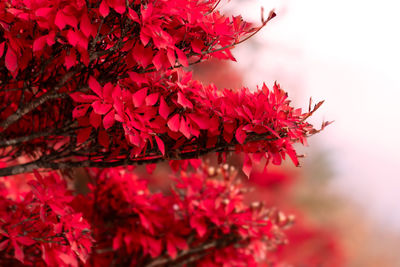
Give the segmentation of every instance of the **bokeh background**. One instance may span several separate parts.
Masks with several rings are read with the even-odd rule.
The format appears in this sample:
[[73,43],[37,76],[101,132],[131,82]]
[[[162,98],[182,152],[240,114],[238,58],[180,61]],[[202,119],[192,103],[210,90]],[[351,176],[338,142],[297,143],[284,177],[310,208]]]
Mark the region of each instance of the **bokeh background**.
[[[235,15],[242,14],[245,19],[256,23],[261,23],[261,6],[265,8],[265,16],[273,7],[278,15],[254,38],[240,45],[233,51],[238,62],[224,67],[227,73],[238,72],[238,79],[228,79],[235,86],[240,83],[251,88],[266,82],[270,87],[277,80],[288,93],[295,104],[306,109],[310,96],[316,101],[325,100],[324,104],[312,120],[316,125],[327,119],[336,121],[321,133],[311,138],[308,147],[300,150],[308,155],[302,162],[301,178],[297,182],[295,196],[297,202],[315,223],[337,232],[347,256],[349,266],[400,266],[399,248],[400,244],[400,156],[399,122],[400,76],[400,35],[398,31],[400,24],[400,2],[389,0],[338,0],[334,1],[318,0],[232,0],[220,2],[222,9]],[[212,70],[210,66],[202,66],[199,70],[205,72]],[[223,85],[226,80],[221,73],[221,78],[216,80]]]

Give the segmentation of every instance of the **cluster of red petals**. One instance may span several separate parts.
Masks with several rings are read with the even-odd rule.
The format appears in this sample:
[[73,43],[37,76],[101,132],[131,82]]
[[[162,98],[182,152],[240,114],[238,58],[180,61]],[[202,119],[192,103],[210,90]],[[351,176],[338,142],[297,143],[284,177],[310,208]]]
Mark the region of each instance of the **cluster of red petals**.
[[78,266],[78,262],[86,262],[92,249],[93,241],[90,231],[90,224],[83,218],[82,213],[78,212],[70,205],[74,198],[61,177],[55,173],[51,173],[43,177],[36,172],[36,177],[24,176],[25,182],[17,185],[14,180],[18,177],[9,177],[1,179],[0,189],[0,265],[5,266],[12,266],[20,264],[40,266]]

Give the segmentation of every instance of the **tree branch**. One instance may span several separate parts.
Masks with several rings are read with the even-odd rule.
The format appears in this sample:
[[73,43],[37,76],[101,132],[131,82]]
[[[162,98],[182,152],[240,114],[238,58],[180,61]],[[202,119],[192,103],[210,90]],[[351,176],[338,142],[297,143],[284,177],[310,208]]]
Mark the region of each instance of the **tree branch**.
[[[112,161],[103,161],[109,155],[106,153],[94,155],[91,155],[91,151],[86,151],[79,150],[75,151],[71,151],[66,155],[59,153],[58,155],[53,153],[51,158],[48,156],[44,156],[34,161],[22,164],[0,168],[0,177],[14,175],[32,171],[38,169],[50,169],[54,170],[75,168],[80,167],[96,167],[105,168],[132,165],[137,165],[157,163],[167,160],[181,160],[197,158],[212,152],[231,152],[235,151],[236,142],[228,144],[224,143],[220,143],[215,146],[207,148],[202,147],[201,141],[197,146],[197,147],[180,151],[176,150],[167,150],[165,155],[162,155],[161,152],[155,149],[156,152],[152,153],[150,152],[142,156],[134,158],[129,158],[129,151],[125,154],[119,154],[124,158]],[[263,135],[247,136],[245,143],[265,140],[266,141],[273,141],[279,138],[268,138],[269,134]],[[89,159],[85,160],[75,161],[66,161],[64,159],[70,159],[77,156]],[[196,144],[188,144],[190,147]],[[280,136],[285,138],[285,135]],[[59,161],[63,159],[64,161]]]

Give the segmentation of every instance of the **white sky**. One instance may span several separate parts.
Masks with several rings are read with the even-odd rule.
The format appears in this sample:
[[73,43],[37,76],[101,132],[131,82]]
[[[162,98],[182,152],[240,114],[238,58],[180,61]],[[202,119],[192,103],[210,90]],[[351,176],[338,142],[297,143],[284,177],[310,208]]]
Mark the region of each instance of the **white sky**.
[[306,107],[310,96],[317,101],[325,98],[325,103],[316,115],[315,122],[320,123],[321,119],[336,120],[334,124],[317,136],[312,138],[311,142],[332,151],[335,170],[337,174],[332,185],[352,198],[364,207],[365,211],[380,223],[400,231],[400,143],[400,113],[399,109],[400,89],[400,2],[392,0],[371,1],[365,0],[285,0],[246,0],[237,4],[240,13],[246,12],[245,18],[258,22],[260,17],[260,7],[264,6],[267,14],[269,9],[275,7],[278,15],[261,33],[252,44],[246,43],[238,47],[235,54],[246,75],[246,84],[251,87],[266,81],[269,86],[276,80],[286,89],[296,105]]

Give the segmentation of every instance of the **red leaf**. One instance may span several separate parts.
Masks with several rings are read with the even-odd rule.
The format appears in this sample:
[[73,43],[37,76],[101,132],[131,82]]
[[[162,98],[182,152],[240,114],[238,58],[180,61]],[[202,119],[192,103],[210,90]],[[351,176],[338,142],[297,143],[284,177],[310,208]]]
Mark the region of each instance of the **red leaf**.
[[139,213],[139,217],[142,225],[144,228],[148,230],[152,229],[152,225],[148,218],[141,213]]
[[75,255],[72,254],[72,255],[67,254],[60,251],[57,256],[67,265],[65,266],[70,266],[75,267],[79,266],[78,263],[77,259],[76,259]]
[[143,105],[145,98],[147,95],[147,88],[144,88],[136,92],[132,95],[132,100],[135,107],[141,107]]
[[69,55],[66,55],[64,60],[64,64],[67,69],[69,69],[74,66],[75,66],[77,62],[76,58],[76,54],[74,49],[72,49],[69,51]]
[[204,46],[204,45],[202,41],[198,39],[197,39],[193,41],[192,40],[191,44],[193,52],[200,54],[202,53],[202,49]]
[[89,120],[90,124],[96,129],[101,125],[102,117],[101,115],[97,114],[93,111],[92,111],[90,115]]
[[142,75],[135,72],[128,72],[128,74],[131,80],[137,83],[139,86],[143,84],[148,83],[148,80]]
[[115,114],[114,110],[111,110],[103,119],[103,125],[105,129],[108,129],[113,126],[113,125],[115,121]]
[[46,43],[47,39],[47,35],[43,36],[42,36],[36,39],[33,43],[33,52],[39,51],[43,49]]
[[148,20],[151,16],[153,10],[153,6],[150,2],[147,6],[143,5],[142,4],[141,9],[142,21]]
[[134,21],[138,23],[140,22],[139,19],[139,18],[136,12],[130,8],[128,9],[129,15],[129,17]]
[[55,18],[55,22],[54,22],[57,27],[61,30],[65,29],[64,28],[67,24],[65,18],[65,16],[62,10],[59,10],[57,13]]
[[246,153],[245,158],[242,169],[245,175],[246,175],[249,179],[250,175],[252,168],[252,162],[250,157],[249,157]]
[[57,25],[60,30],[62,30],[64,29],[66,25],[70,25],[71,27],[76,28],[78,23],[78,21],[76,17],[67,15],[62,11],[64,10],[59,10],[56,15],[54,24]]
[[142,139],[139,134],[135,131],[133,131],[129,134],[128,138],[129,136],[129,141],[134,145],[138,147],[140,147],[141,143],[142,143]]
[[177,253],[176,247],[175,247],[173,242],[171,240],[167,240],[167,251],[171,258],[174,259],[176,257]]
[[36,243],[36,241],[29,237],[25,236],[19,236],[15,238],[18,242],[18,243],[22,244],[26,246],[30,246]]
[[66,214],[65,207],[60,205],[57,203],[50,203],[48,204],[53,211],[58,215],[63,216]]
[[51,30],[47,36],[47,44],[50,46],[54,45],[55,43],[56,34],[54,30],[52,30],[52,32]]
[[169,107],[168,106],[163,97],[161,97],[160,100],[159,113],[162,118],[167,119],[170,113]]
[[77,47],[78,45],[82,48],[85,49],[87,49],[88,45],[88,39],[79,31],[69,30],[67,34],[67,37],[68,41],[72,46]]
[[175,48],[175,50],[177,54],[179,63],[185,67],[186,67],[190,66],[188,65],[188,61],[186,56],[183,51],[178,48]]
[[102,89],[101,85],[98,82],[93,76],[90,76],[88,83],[90,88],[93,91],[101,98],[103,98]]
[[17,56],[16,55],[14,51],[9,47],[8,47],[5,58],[5,64],[8,70],[13,73],[14,72],[17,70],[18,66]]
[[24,263],[24,253],[22,248],[18,245],[16,241],[13,240],[12,242],[14,249],[14,257],[21,262]]
[[83,116],[85,115],[87,111],[90,106],[89,104],[81,104],[83,105],[76,106],[73,111],[72,113],[72,117],[74,118],[78,118]]
[[149,248],[149,252],[152,257],[155,258],[161,254],[162,250],[162,240],[158,240],[154,238],[148,237],[147,236],[147,241]]
[[103,0],[100,5],[99,8],[99,12],[101,16],[106,17],[109,13],[109,7],[107,3],[106,4],[106,0]]
[[205,117],[200,117],[199,115],[193,114],[189,114],[190,119],[196,123],[199,127],[199,128],[204,130],[209,128],[210,119]]
[[181,119],[179,131],[188,139],[191,137],[190,129],[185,119],[185,118],[182,117]]
[[176,132],[179,130],[180,126],[180,116],[179,114],[175,114],[168,122],[167,124],[170,130]]
[[155,136],[155,139],[159,149],[163,156],[165,155],[165,148],[164,143],[161,138],[160,138],[157,136]]
[[81,129],[77,130],[77,144],[81,144],[85,142],[89,137],[91,133],[92,127],[88,127]]
[[280,165],[282,161],[281,155],[278,153],[273,153],[269,154],[272,156],[272,163],[275,165]]
[[178,236],[173,236],[172,238],[171,236],[171,241],[173,241],[173,242],[177,248],[181,249],[182,250],[186,250],[188,249],[188,245],[185,239]]
[[189,162],[192,166],[194,169],[198,169],[201,165],[202,164],[202,160],[200,159],[190,159]]
[[80,61],[87,67],[89,66],[90,58],[89,59],[89,54],[87,50],[88,43],[88,39],[81,33],[80,34],[82,37],[83,35],[84,41],[83,39],[81,44],[80,42],[80,45],[76,47],[80,55]]
[[235,123],[225,123],[224,125],[223,136],[224,140],[229,143],[231,142],[233,137],[233,133],[236,127]]
[[113,98],[112,98],[114,90],[115,87],[112,85],[113,84],[109,82],[105,84],[103,88],[103,97],[106,101],[111,102],[113,101]]
[[54,225],[54,232],[57,234],[59,234],[63,232],[63,223],[58,223]]
[[110,110],[112,107],[112,105],[110,104],[103,103],[100,101],[95,101],[92,105],[94,112],[100,115],[103,115],[110,111]]
[[87,14],[88,13],[83,13],[80,20],[80,29],[85,36],[87,37],[92,36],[94,37],[95,35],[95,30]]
[[182,163],[182,160],[169,160],[168,164],[169,163],[171,169],[175,172],[179,171],[180,168]]
[[121,15],[125,13],[126,9],[125,2],[125,0],[113,0],[112,3],[112,8],[114,8],[114,9],[117,13],[121,14]]
[[80,92],[74,92],[69,95],[75,102],[86,103],[93,103],[93,101],[95,101],[99,99],[97,96],[91,95],[87,95]]
[[108,149],[110,143],[109,136],[107,132],[103,130],[100,130],[98,134],[98,140],[99,144]]
[[149,43],[150,39],[150,37],[146,34],[144,30],[143,29],[140,33],[140,39],[143,45],[145,46]]
[[158,72],[160,70],[163,68],[163,62],[162,58],[163,56],[163,52],[161,51],[159,51],[154,57],[152,61],[152,62]]
[[8,244],[10,240],[8,239],[5,240],[0,243],[0,251],[1,251],[7,248]]
[[243,127],[241,127],[237,129],[236,132],[235,136],[237,141],[241,144],[243,144],[245,141],[247,135],[246,135],[245,131],[242,130]]
[[76,47],[79,41],[79,35],[73,30],[68,30],[67,37],[69,44],[70,44],[75,47],[75,45]]
[[133,58],[141,67],[145,68],[150,64],[152,63],[153,56],[154,52],[152,48],[153,47],[147,47],[145,48],[142,44],[138,43],[137,43],[131,51],[131,54]]
[[286,153],[288,154],[292,161],[295,165],[295,166],[299,166],[300,165],[299,162],[296,152],[291,146],[292,145],[287,145],[286,148]]
[[168,49],[167,52],[167,56],[171,66],[173,67],[175,66],[176,60],[175,53],[173,49]]
[[44,8],[40,8],[36,10],[35,15],[39,17],[45,17],[45,18],[49,16],[50,12],[54,9],[53,8],[49,8],[45,7]]
[[177,100],[179,104],[186,108],[190,108],[191,109],[193,108],[193,104],[180,92],[178,92],[178,100]]
[[197,232],[200,237],[203,237],[205,234],[207,230],[207,227],[204,221],[204,219],[198,216],[194,216],[190,218],[190,226],[196,229]]
[[154,93],[149,95],[148,95],[145,100],[147,106],[152,106],[156,104],[158,100],[159,94],[160,93]]
[[78,22],[77,18],[73,16],[65,15],[64,18],[67,25],[69,25],[74,28],[77,28]]

